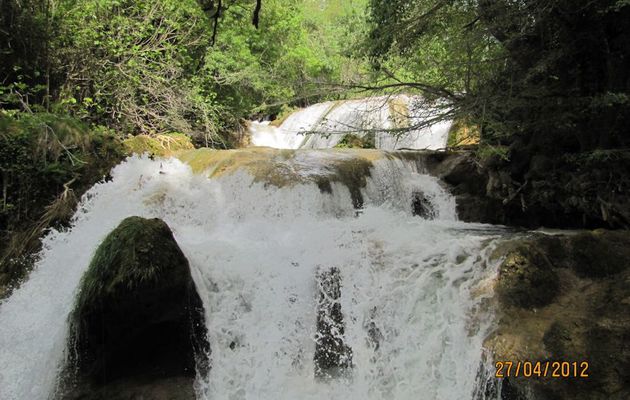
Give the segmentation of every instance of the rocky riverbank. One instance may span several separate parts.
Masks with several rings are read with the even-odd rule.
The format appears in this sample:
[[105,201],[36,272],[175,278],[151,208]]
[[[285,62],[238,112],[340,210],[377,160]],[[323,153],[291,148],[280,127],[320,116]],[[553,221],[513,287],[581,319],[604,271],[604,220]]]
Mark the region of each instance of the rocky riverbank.
[[620,155],[600,158],[577,157],[554,160],[548,157],[533,157],[523,172],[515,173],[516,166],[497,155],[480,157],[473,151],[455,151],[451,152],[434,152],[428,159],[428,172],[440,177],[449,186],[451,191],[457,198],[459,216],[464,221],[479,222],[537,228],[541,226],[565,229],[578,228],[630,229],[630,161]]
[[547,378],[509,377],[503,381],[502,400],[601,399],[630,399],[630,349],[627,344],[630,336],[630,233],[626,231],[613,231],[597,230],[562,235],[532,234],[506,242],[495,250],[493,258],[501,262],[496,287],[498,318],[496,330],[485,343],[495,361],[551,361],[588,363],[587,377]]

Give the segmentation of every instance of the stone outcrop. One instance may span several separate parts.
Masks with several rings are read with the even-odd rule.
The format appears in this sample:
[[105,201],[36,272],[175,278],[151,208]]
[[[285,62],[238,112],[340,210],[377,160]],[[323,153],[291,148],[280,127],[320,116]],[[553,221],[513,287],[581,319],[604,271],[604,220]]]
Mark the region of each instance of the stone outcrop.
[[630,233],[626,231],[612,231],[596,230],[567,235],[552,236],[537,234],[505,243],[496,250],[493,256],[501,261],[497,284],[498,325],[496,330],[485,342],[495,361],[546,361],[589,362],[588,378],[509,378],[503,381],[502,400],[549,400],[562,399],[583,400],[626,399],[630,397],[630,267]]
[[448,186],[449,190],[456,198],[457,210],[460,220],[467,222],[477,222],[497,224],[505,224],[507,219],[501,200],[488,195],[488,186],[491,182],[488,172],[470,152],[460,151],[456,152],[432,152],[426,158],[426,168],[430,174],[438,177]]
[[343,375],[352,365],[352,349],[344,343],[345,325],[340,303],[341,291],[341,279],[338,267],[331,269],[319,272],[317,277],[319,288],[319,298],[317,316],[317,333],[314,359],[316,376],[320,378],[328,378]]
[[167,399],[194,399],[193,383],[197,370],[207,371],[207,355],[209,351],[202,304],[191,277],[188,262],[178,246],[168,226],[162,220],[131,217],[121,222],[119,226],[109,234],[98,248],[82,281],[72,318],[70,348],[75,350],[72,362],[67,371],[64,399],[106,399],[110,400],[138,398]]
[[456,196],[459,216],[463,221],[522,226],[532,228],[543,226],[561,228],[630,228],[630,160],[621,157],[567,156],[552,158],[542,155],[534,155],[531,159],[521,160],[515,156],[508,161],[497,154],[481,156],[478,150],[468,151],[435,152],[427,157],[427,168],[431,174],[438,176],[448,185],[451,192]]

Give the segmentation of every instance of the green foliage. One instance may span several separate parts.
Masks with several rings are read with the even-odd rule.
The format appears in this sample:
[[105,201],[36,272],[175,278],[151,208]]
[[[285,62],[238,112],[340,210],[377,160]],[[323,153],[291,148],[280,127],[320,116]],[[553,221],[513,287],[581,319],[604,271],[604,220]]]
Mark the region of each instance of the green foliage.
[[201,95],[201,89],[196,81],[201,60],[209,45],[209,23],[194,0],[175,2],[171,0],[146,1],[92,0],[77,2],[69,0],[61,3],[64,22],[54,47],[58,48],[56,65],[67,78],[59,93],[60,108],[89,121],[107,124],[122,133],[149,134],[179,131],[210,139],[214,143],[221,144],[213,124],[219,111],[212,99]]
[[475,155],[480,161],[485,162],[492,158],[496,157],[501,160],[505,161],[509,161],[509,148],[506,146],[487,144],[489,143],[482,143],[476,150]]
[[367,50],[377,68],[392,72],[399,80],[407,82],[419,82],[454,93],[469,92],[474,90],[494,72],[494,61],[502,57],[502,50],[495,39],[476,21],[476,7],[474,1],[440,1],[424,0],[420,1],[398,0],[394,1],[370,0],[370,15],[371,31],[368,37]]
[[[32,205],[50,202],[64,183],[74,179],[80,181],[85,174],[99,171],[103,177],[109,170],[103,168],[109,166],[120,158],[120,147],[112,133],[104,129],[89,130],[82,124],[71,118],[44,113],[32,114],[0,115],[0,169],[5,190],[2,205],[3,227],[6,222],[5,217],[10,219],[31,216]],[[7,214],[10,210],[11,217]]]
[[47,87],[46,83],[49,79],[48,69],[49,65],[47,61],[49,50],[48,45],[49,27],[52,22],[52,17],[49,11],[49,3],[39,0],[3,0],[0,5],[0,106],[13,105],[24,108],[30,108],[42,103],[45,99]]
[[0,206],[0,235],[2,245],[0,249],[0,272],[8,275],[10,279],[19,279],[26,271],[22,264],[38,246],[37,238],[50,226],[66,223],[73,212],[76,201],[75,190],[80,194],[95,182],[103,178],[122,157],[122,149],[117,139],[110,130],[103,128],[88,129],[82,124],[71,118],[44,113],[31,114],[25,113],[0,113],[0,177],[2,185],[2,195]]
[[[61,0],[52,6],[45,0],[7,0],[7,23],[24,37],[18,38],[11,32],[0,31],[1,53],[15,55],[1,60],[0,107],[25,111],[45,111],[71,115],[91,124],[104,125],[116,130],[123,136],[141,134],[153,135],[176,131],[192,136],[197,145],[222,148],[233,146],[235,142],[231,135],[247,119],[254,116],[278,114],[284,105],[301,105],[336,96],[331,84],[355,78],[363,63],[352,55],[351,44],[364,25],[362,11],[366,1],[264,0],[257,30],[251,22],[251,14],[255,5],[253,0],[237,0],[224,6],[216,17],[214,4],[208,9],[206,2],[193,0],[84,0]],[[21,52],[12,49],[19,43]]]
[[362,137],[360,137],[354,134],[346,134],[339,142],[334,148],[352,148],[375,149],[375,137],[374,133],[370,133]]
[[172,154],[174,152],[182,150],[192,150],[194,147],[189,137],[181,133],[170,133],[172,134],[156,135],[155,136],[141,135],[133,136],[124,140],[123,145],[127,154],[138,154],[149,153],[150,155],[165,156]]
[[[260,26],[258,30],[246,22],[247,11],[232,10],[224,16],[219,27],[216,46],[207,53],[202,71],[207,91],[214,93],[224,107],[225,117],[233,119],[227,125],[235,125],[239,120],[257,113],[275,115],[282,113],[286,104],[304,105],[331,97],[334,93],[331,84],[339,82],[354,63],[348,54],[343,54],[347,37],[342,34],[342,22],[352,17],[347,14],[359,7],[359,2],[352,6],[345,5],[343,11],[336,7],[334,12],[329,8],[345,3],[337,1],[332,2],[307,0],[268,0],[263,3]],[[316,2],[325,9],[314,9]]]
[[412,82],[412,87],[447,98],[453,111],[449,116],[465,117],[481,127],[482,139],[497,144],[510,144],[525,155],[534,153],[575,152],[630,146],[625,128],[630,122],[630,85],[630,10],[625,1],[554,0],[541,2],[524,2],[497,0],[420,1],[402,0],[370,0],[371,30],[368,49],[375,65],[396,82]]

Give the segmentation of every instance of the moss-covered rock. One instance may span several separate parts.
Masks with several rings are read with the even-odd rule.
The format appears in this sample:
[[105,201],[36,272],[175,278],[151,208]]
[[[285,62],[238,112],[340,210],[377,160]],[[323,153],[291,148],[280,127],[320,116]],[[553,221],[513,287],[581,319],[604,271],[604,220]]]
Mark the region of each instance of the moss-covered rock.
[[195,149],[189,136],[181,133],[169,133],[171,134],[153,135],[140,135],[129,137],[123,141],[123,145],[127,154],[139,154],[148,153],[157,156],[168,156],[178,151]]
[[[108,399],[126,399],[151,382],[165,390],[181,386],[182,379],[187,379],[191,389],[197,367],[205,370],[208,345],[201,301],[195,289],[190,273],[188,262],[176,242],[168,226],[162,220],[129,217],[107,236],[98,248],[87,271],[83,276],[74,311],[71,316],[72,332],[71,344],[77,351],[74,363],[78,375],[66,380],[70,383],[64,398],[70,399],[81,398],[87,393],[102,393]],[[175,379],[178,385],[162,384]]]
[[406,97],[395,96],[388,99],[387,103],[389,112],[389,118],[393,126],[397,129],[405,129],[410,127],[410,115],[408,101]]

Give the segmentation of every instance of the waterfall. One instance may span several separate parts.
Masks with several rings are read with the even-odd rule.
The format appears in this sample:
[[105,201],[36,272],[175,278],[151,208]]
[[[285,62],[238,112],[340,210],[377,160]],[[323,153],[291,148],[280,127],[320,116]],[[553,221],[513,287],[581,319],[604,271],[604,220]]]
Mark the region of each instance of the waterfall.
[[[209,178],[178,159],[152,160],[146,157],[131,157],[113,170],[111,181],[97,184],[83,198],[70,229],[47,234],[39,261],[26,282],[0,304],[0,398],[7,400],[46,400],[54,394],[67,354],[68,320],[82,275],[101,240],[127,216],[159,217],[166,221],[191,265],[192,275],[204,305],[211,349],[209,374],[197,377],[197,399],[472,399],[478,384],[478,368],[483,362],[483,343],[493,319],[489,301],[495,269],[486,256],[501,233],[484,225],[458,222],[453,198],[434,177],[425,174],[421,162],[385,153],[374,161],[362,193],[364,202],[362,210],[355,209],[350,190],[340,182],[330,182],[330,190],[323,190],[310,180],[280,187],[257,181],[247,168]],[[317,335],[318,273],[333,267],[340,278],[339,302],[345,328],[342,341],[352,350],[352,364],[344,375],[329,379],[316,379],[313,362]],[[334,151],[296,150],[285,166],[304,174],[316,174],[338,156]],[[414,215],[412,204],[420,193],[431,211],[423,217]]]
[[448,121],[429,123],[441,113],[438,107],[428,107],[419,96],[396,95],[369,98],[356,100],[334,101],[316,104],[297,111],[287,117],[280,126],[271,125],[269,121],[250,121],[249,131],[253,145],[284,149],[317,149],[334,148],[348,132],[363,137],[370,134],[374,135],[375,148],[386,150],[407,149],[426,149],[435,150],[445,148],[452,122]]

